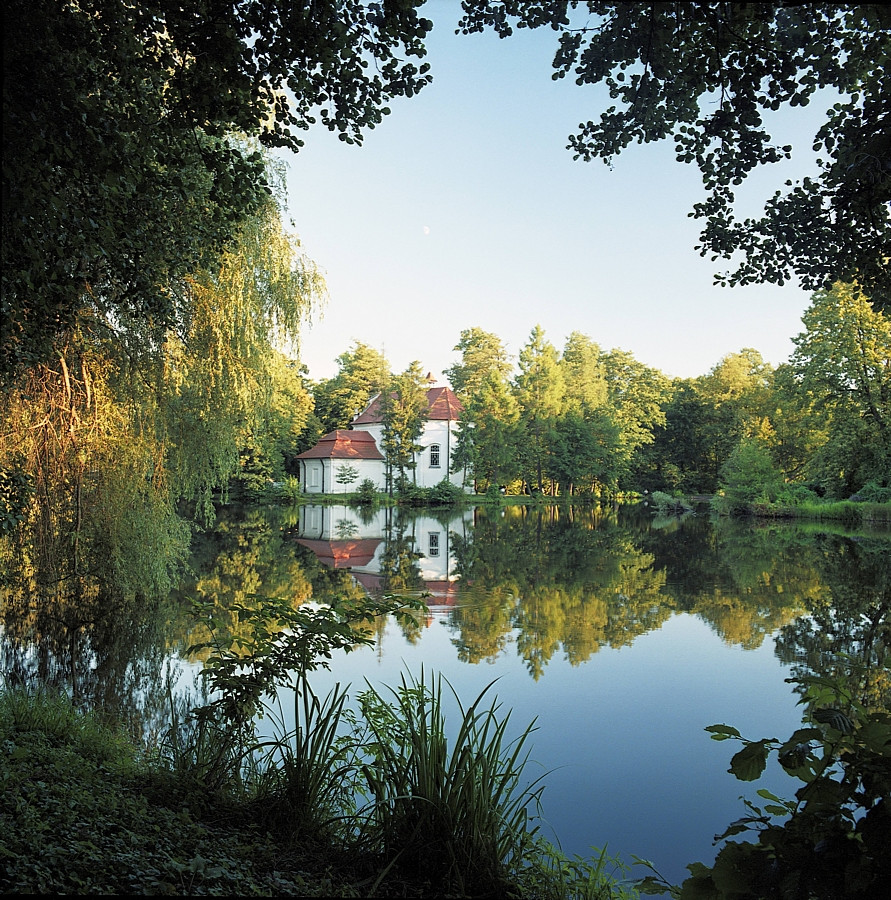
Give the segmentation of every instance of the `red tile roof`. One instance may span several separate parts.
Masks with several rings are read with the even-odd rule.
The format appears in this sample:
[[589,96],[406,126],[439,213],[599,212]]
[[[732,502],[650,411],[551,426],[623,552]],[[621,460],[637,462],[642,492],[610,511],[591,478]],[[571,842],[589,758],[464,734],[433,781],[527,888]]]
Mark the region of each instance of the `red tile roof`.
[[364,566],[370,563],[381,540],[375,538],[338,541],[330,541],[306,539],[297,539],[297,543],[311,550],[323,564],[330,568],[336,569],[357,566]]
[[378,448],[372,435],[368,432],[338,429],[323,436],[314,447],[298,455],[297,459],[369,459],[380,460],[384,459]]
[[[451,389],[447,387],[432,387],[427,390],[428,420],[456,421],[464,407]],[[377,424],[382,422],[381,403],[381,396],[379,393],[371,400],[366,409],[353,419],[353,425]]]

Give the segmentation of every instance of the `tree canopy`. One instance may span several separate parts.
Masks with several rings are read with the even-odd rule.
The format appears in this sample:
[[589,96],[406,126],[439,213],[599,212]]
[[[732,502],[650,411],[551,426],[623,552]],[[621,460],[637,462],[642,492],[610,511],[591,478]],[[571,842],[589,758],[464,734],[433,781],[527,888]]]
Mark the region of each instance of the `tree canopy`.
[[[732,261],[736,268],[715,277],[720,284],[783,283],[797,276],[805,290],[823,289],[835,281],[858,282],[878,308],[891,304],[891,135],[888,124],[891,113],[891,8],[880,4],[700,2],[601,2],[574,0],[464,0],[459,30],[467,34],[491,29],[504,39],[516,29],[549,27],[558,35],[552,78],[573,77],[578,85],[604,84],[617,104],[607,107],[597,120],[583,121],[568,143],[576,158],[610,162],[631,144],[672,139],[679,162],[696,163],[702,174],[706,198],[693,206],[692,216],[703,221],[700,255]],[[812,143],[821,154],[817,176],[790,183],[767,200],[762,217],[737,219],[735,190],[755,169],[791,157],[792,145],[776,145],[769,131],[771,114],[781,108],[807,105],[820,90],[832,104]]]
[[49,357],[51,344],[72,325],[85,304],[117,319],[136,320],[147,339],[173,323],[171,281],[199,267],[213,267],[213,258],[234,238],[238,225],[261,206],[269,189],[258,149],[231,135],[256,139],[264,146],[300,149],[300,132],[318,121],[351,143],[361,143],[363,130],[379,124],[393,97],[412,95],[430,80],[426,66],[405,60],[424,56],[422,40],[432,25],[417,15],[418,0],[389,0],[384,4],[347,0],[320,0],[311,4],[265,0],[150,0],[136,4],[117,0],[12,0],[4,6],[3,87],[3,277],[0,375],[14,374]]

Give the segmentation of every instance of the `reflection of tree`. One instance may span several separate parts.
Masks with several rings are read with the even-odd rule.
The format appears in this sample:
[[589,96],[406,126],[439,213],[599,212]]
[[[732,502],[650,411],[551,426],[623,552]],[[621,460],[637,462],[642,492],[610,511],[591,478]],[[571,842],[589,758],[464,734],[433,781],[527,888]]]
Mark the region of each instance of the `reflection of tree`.
[[[413,536],[407,534],[409,523],[408,519],[401,511],[396,513],[393,519],[389,522],[385,546],[380,558],[381,589],[384,593],[391,594],[417,593],[425,591],[425,585],[418,564],[422,554],[415,549]],[[405,618],[399,625],[405,637],[410,643],[414,643],[419,639],[424,623],[420,616],[414,615]]]
[[169,665],[168,652],[175,613],[170,603],[149,598],[134,590],[126,592],[93,574],[79,576],[72,574],[61,580],[49,579],[27,552],[5,560],[8,564],[0,590],[3,630],[0,640],[0,668],[4,682],[33,688],[47,686],[69,693],[76,703],[128,723],[135,734],[156,730],[167,717],[166,671]]
[[854,694],[866,707],[891,709],[891,681],[889,677],[889,651],[891,647],[891,565],[887,540],[866,538],[855,539],[827,534],[816,538],[818,570],[827,590],[809,599],[807,605],[810,616],[799,619],[784,628],[777,640],[777,655],[791,664],[796,679],[812,674],[830,678],[843,677],[854,690]]
[[823,597],[827,592],[818,563],[821,556],[812,536],[802,529],[776,525],[759,527],[689,515],[670,529],[653,529],[650,515],[624,507],[618,515],[590,509],[528,508],[479,513],[472,540],[453,540],[458,572],[470,587],[462,607],[451,612],[450,621],[460,658],[473,662],[496,657],[513,641],[535,677],[539,677],[550,659],[561,650],[573,666],[588,659],[602,646],[628,645],[639,635],[658,628],[675,611],[692,612],[708,622],[725,641],[751,650],[807,610],[809,597]]
[[724,520],[710,521],[701,515],[684,518],[672,533],[652,529],[640,534],[642,545],[654,554],[656,567],[666,573],[666,590],[676,608],[695,613],[708,622],[726,642],[750,649],[759,648],[765,637],[791,621],[805,609],[805,598],[822,590],[814,565],[812,540],[801,530],[776,526],[761,527]]
[[544,509],[507,508],[502,515],[478,517],[471,546],[465,540],[453,543],[458,571],[472,587],[464,605],[451,613],[450,624],[458,635],[453,640],[461,657],[470,661],[491,658],[504,650],[514,630],[517,649],[537,679],[548,662],[561,648],[573,665],[585,661],[603,645],[620,646],[630,642],[638,635],[659,626],[671,612],[661,595],[665,574],[653,571],[653,556],[639,552],[627,529],[619,528],[614,517],[596,508],[566,512],[552,506]]
[[[259,508],[250,508],[242,511],[233,510],[222,513],[214,530],[196,538],[192,566],[195,575],[181,586],[177,596],[193,598],[212,607],[219,632],[228,636],[238,634],[238,623],[230,611],[235,605],[250,604],[250,598],[255,595],[284,598],[298,605],[313,596],[313,588],[294,550],[285,547],[282,532],[274,512]],[[189,644],[207,640],[208,636],[200,630],[188,636]]]

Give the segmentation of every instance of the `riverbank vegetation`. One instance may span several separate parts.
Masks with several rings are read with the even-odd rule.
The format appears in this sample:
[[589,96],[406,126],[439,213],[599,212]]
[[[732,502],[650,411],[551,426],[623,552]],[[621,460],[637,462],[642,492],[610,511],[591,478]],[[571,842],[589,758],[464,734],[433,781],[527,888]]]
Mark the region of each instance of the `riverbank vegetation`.
[[[252,626],[250,647],[217,644],[205,667],[217,699],[170,722],[157,742],[142,745],[95,713],[78,711],[66,696],[8,690],[0,691],[0,724],[4,874],[0,880],[4,892],[341,897],[394,897],[635,898],[627,867],[603,851],[588,860],[567,857],[538,834],[535,808],[543,787],[523,782],[532,724],[515,733],[488,688],[465,709],[453,742],[446,735],[443,681],[407,676],[390,697],[370,688],[358,696],[359,715],[346,708],[347,694],[338,687],[324,699],[315,696],[304,677],[334,648],[368,640],[350,628],[370,607],[337,617],[323,610],[308,614],[274,602],[243,612]],[[270,705],[277,687],[294,689],[294,727],[288,730],[282,708]],[[274,642],[270,626],[291,628],[286,642]],[[278,726],[261,736],[257,716],[263,714]]]
[[[0,584],[5,629],[24,636],[9,659],[9,679],[34,652],[46,681],[84,685],[106,662],[123,681],[129,665],[120,645],[136,641],[159,603],[178,583],[195,540],[231,500],[301,499],[294,459],[327,431],[345,427],[377,392],[411,406],[424,377],[419,361],[395,374],[382,354],[357,341],[339,357],[336,376],[318,381],[302,366],[297,347],[307,319],[328,299],[323,276],[287,223],[282,173],[270,150],[301,148],[301,131],[319,121],[351,144],[431,80],[422,42],[432,26],[412,2],[362,3],[275,4],[10,0],[4,58],[3,326],[0,341]],[[298,689],[302,729],[264,744],[251,729],[261,695],[284,669],[270,654],[272,629],[233,604],[216,615],[236,621],[259,666],[253,685],[235,677],[247,656],[203,646],[225,700],[178,712],[146,752],[58,703],[3,692],[3,868],[10,892],[322,894],[420,896],[434,877],[451,892],[556,896],[620,892],[608,860],[567,860],[528,829],[525,788],[517,782],[526,748],[489,706],[472,703],[457,756],[442,749],[438,686],[409,680],[390,697],[363,695],[363,721],[350,722],[339,694],[323,700]],[[739,82],[742,119],[710,118],[707,131],[683,121],[680,153],[700,157],[715,206],[706,209],[708,245],[758,262],[737,278],[807,276],[816,288],[789,361],[774,369],[752,347],[730,352],[697,379],[672,379],[626,352],[572,331],[559,349],[537,324],[514,361],[497,335],[464,322],[447,375],[464,408],[452,464],[487,504],[658,496],[657,511],[674,513],[692,495],[713,496],[717,512],[822,517],[887,525],[891,471],[891,326],[888,319],[886,182],[868,169],[879,158],[877,73],[888,51],[884,6],[858,7],[832,20],[780,3],[778,15],[800,17],[796,35],[838,34],[848,50],[844,68],[822,52],[757,104],[802,103],[818,83],[867,93],[834,110],[820,138],[830,156],[819,191],[812,185],[768,221],[791,220],[803,244],[778,271],[771,262],[778,235],[736,234],[723,216],[728,183],[780,151],[713,159],[707,142],[749,148],[753,83]],[[296,671],[307,672],[337,641],[346,649],[362,634],[308,612],[306,583],[285,578],[279,616],[299,635],[324,638],[302,647]],[[843,783],[871,776],[884,724],[853,708],[817,724],[832,728],[830,747],[870,761]],[[416,488],[411,431],[391,431],[387,452],[400,476],[390,503],[443,506],[462,500],[452,487]],[[809,204],[820,195],[843,200],[844,241],[812,239]],[[101,660],[74,647],[103,632],[120,653]],[[505,27],[506,19],[481,2],[463,28]],[[68,657],[47,647],[49,622],[65,624]],[[361,483],[350,500],[362,506],[383,500]],[[583,152],[609,156],[621,148],[584,140]],[[849,146],[876,148],[868,164],[845,155]],[[736,27],[763,32],[742,3]],[[526,5],[537,27],[555,5]],[[411,841],[438,841],[428,861]],[[572,37],[561,56],[573,61],[580,45]],[[354,586],[349,608],[368,614]],[[842,248],[825,260],[810,255],[829,246]],[[772,18],[768,34],[792,32]],[[761,741],[754,756],[780,749]],[[369,806],[349,808],[364,790]]]

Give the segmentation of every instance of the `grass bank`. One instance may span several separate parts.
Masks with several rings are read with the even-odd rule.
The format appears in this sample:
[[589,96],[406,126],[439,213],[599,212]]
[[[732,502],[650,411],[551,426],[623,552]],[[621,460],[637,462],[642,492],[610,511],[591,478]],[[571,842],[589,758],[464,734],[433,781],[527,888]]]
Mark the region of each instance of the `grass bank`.
[[[443,780],[431,775],[437,765],[459,766],[467,764],[469,743],[449,761],[436,726],[437,705],[432,706],[433,718],[412,719],[409,702],[400,720],[387,721],[392,710],[377,711],[377,728],[402,729],[428,748],[422,754],[430,791],[446,788],[435,821],[428,818],[432,794],[403,815],[408,800],[421,793],[406,765],[410,759],[389,752],[380,757],[374,773],[380,795],[389,799],[373,816],[376,826],[383,826],[388,842],[399,839],[389,855],[370,851],[367,846],[314,822],[294,828],[294,779],[286,759],[280,768],[259,781],[268,789],[244,792],[217,780],[214,786],[192,765],[134,744],[123,731],[73,707],[67,699],[7,690],[0,693],[0,887],[4,894],[26,893],[114,895],[360,897],[465,897],[630,900],[638,893],[616,878],[615,862],[604,855],[598,860],[567,859],[542,840],[524,837],[525,856],[513,869],[504,869],[484,893],[463,884],[467,872],[455,871],[456,858],[434,860],[430,847],[451,848],[455,843],[442,839],[450,827],[467,837],[467,824],[447,818],[473,809],[462,792],[480,780],[450,768]],[[497,774],[497,741],[480,745],[485,756],[472,767]],[[417,866],[397,864],[399,854],[419,835]],[[515,753],[498,791],[513,780],[519,769]],[[444,880],[433,874],[443,861],[450,876]],[[387,769],[396,769],[398,790],[393,792]],[[416,684],[402,698],[407,701],[416,695]],[[515,817],[522,811],[515,801],[509,808]],[[281,811],[288,808],[293,820],[285,823]],[[383,747],[387,739],[379,732],[375,745]],[[501,726],[484,716],[487,728]]]

